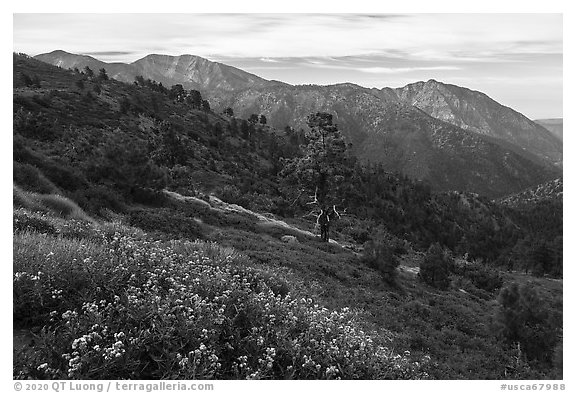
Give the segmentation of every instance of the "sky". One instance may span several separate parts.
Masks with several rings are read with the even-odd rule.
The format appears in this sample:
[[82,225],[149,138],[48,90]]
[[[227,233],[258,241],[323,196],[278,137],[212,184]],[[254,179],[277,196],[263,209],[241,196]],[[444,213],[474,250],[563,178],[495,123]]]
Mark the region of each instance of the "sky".
[[562,117],[563,55],[563,14],[381,14],[292,14],[288,13],[266,14],[87,14],[13,14],[13,51],[34,55],[60,49],[73,53],[86,54],[107,62],[131,62],[151,53],[174,55],[192,54],[234,66],[268,79],[278,80],[293,84],[329,84],[351,82],[367,87],[400,87],[416,81],[434,79],[484,92],[497,101],[518,111],[533,119]]

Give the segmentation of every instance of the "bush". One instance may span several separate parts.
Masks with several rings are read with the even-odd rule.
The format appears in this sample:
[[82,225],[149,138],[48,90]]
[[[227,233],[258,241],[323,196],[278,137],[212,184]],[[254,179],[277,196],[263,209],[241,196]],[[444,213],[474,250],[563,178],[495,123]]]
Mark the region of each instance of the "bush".
[[164,205],[166,203],[167,199],[164,193],[161,192],[161,191],[148,188],[137,188],[135,192],[132,195],[132,201],[136,203],[159,207]]
[[56,194],[60,192],[58,188],[49,180],[45,177],[39,169],[34,166],[29,164],[16,162],[14,160],[13,165],[13,181],[21,187],[29,191],[44,194]]
[[491,292],[492,292],[502,287],[503,279],[499,271],[493,268],[477,263],[468,263],[460,265],[455,268],[455,273],[464,277],[471,281],[476,288]]
[[27,208],[29,210],[53,213],[61,217],[74,219],[83,221],[94,222],[78,205],[68,198],[55,194],[38,194],[21,190],[18,186],[13,186],[14,206]]
[[59,163],[42,156],[33,151],[30,151],[19,138],[15,138],[14,149],[14,160],[23,163],[28,163],[34,166],[40,170],[42,174],[54,184],[61,189],[71,191],[87,188],[89,184],[72,168],[64,164]]
[[221,188],[214,193],[223,201],[230,204],[235,204],[243,207],[249,209],[251,208],[252,199],[250,195],[241,192],[237,187],[230,185],[226,185]]
[[419,277],[427,284],[436,288],[443,289],[447,289],[450,283],[449,276],[451,262],[438,243],[436,243],[430,246],[423,260],[420,265]]
[[21,209],[14,210],[13,219],[13,232],[27,231],[31,231],[41,233],[50,234],[54,234],[57,232],[55,227],[49,222],[47,218],[39,216],[25,210]]
[[341,224],[343,228],[341,232],[345,235],[351,236],[355,242],[359,244],[363,244],[370,240],[372,231],[374,226],[373,222],[364,220],[360,220],[350,217],[342,217]]
[[16,208],[21,208],[34,209],[34,203],[30,197],[28,192],[24,191],[17,186],[13,184],[13,206]]
[[500,290],[499,301],[500,306],[496,315],[500,335],[510,344],[519,343],[523,352],[529,360],[536,360],[552,366],[555,348],[561,337],[562,327],[562,317],[560,313],[555,311],[530,284],[524,284],[520,286],[515,282]]
[[71,194],[74,200],[77,201],[80,206],[87,211],[94,214],[101,215],[103,211],[107,209],[116,212],[124,212],[126,209],[122,199],[118,193],[107,187],[102,185],[98,185],[75,191]]
[[47,117],[42,113],[34,113],[20,108],[13,116],[13,132],[18,133],[24,136],[40,140],[51,140],[56,136],[53,128]]
[[389,284],[395,284],[397,276],[397,268],[400,263],[396,257],[390,245],[381,240],[373,240],[366,243],[364,247],[364,254],[362,260],[367,264],[380,272],[384,280]]
[[134,210],[129,213],[129,219],[130,225],[143,229],[145,231],[152,231],[175,235],[181,238],[194,239],[198,239],[203,237],[201,226],[196,220],[181,213],[170,209],[158,209],[144,209]]
[[37,194],[35,198],[38,204],[44,208],[45,210],[53,212],[65,218],[72,218],[78,220],[91,222],[92,220],[76,203],[67,198],[60,195],[52,194],[45,195]]

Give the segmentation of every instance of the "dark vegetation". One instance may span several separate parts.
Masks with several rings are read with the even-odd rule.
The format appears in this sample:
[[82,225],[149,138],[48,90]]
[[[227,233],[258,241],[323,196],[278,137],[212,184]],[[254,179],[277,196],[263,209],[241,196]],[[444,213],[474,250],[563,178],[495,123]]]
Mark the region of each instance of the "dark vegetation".
[[[342,144],[337,162],[347,169],[334,172],[330,203],[338,204],[343,216],[333,224],[333,238],[345,248],[258,220],[249,214],[215,209],[210,193],[227,202],[277,218],[303,229],[314,231],[314,219],[307,216],[318,179],[306,179],[306,158],[314,138],[308,130],[274,129],[257,113],[248,120],[235,118],[232,111],[215,114],[200,93],[139,78],[131,85],[118,82],[101,72],[58,69],[22,55],[14,55],[14,171],[15,245],[24,249],[44,235],[48,251],[64,239],[83,241],[98,256],[108,247],[118,251],[119,266],[129,266],[131,260],[114,245],[115,229],[102,229],[95,222],[121,221],[129,244],[154,252],[145,242],[162,242],[158,253],[168,257],[153,267],[181,273],[177,258],[172,255],[172,239],[213,241],[242,253],[233,260],[245,260],[253,269],[273,269],[256,280],[276,294],[309,297],[329,309],[358,308],[370,330],[390,332],[396,348],[409,351],[402,363],[406,378],[556,378],[560,377],[562,284],[549,278],[562,276],[562,201],[507,207],[477,195],[458,192],[434,193],[428,184],[385,171],[382,166],[358,162]],[[171,347],[172,341],[162,343],[154,336],[131,355],[148,365],[145,373],[135,374],[135,364],[118,364],[104,374],[93,374],[83,369],[73,376],[24,371],[21,377],[146,378],[244,378],[260,371],[255,377],[284,378],[344,377],[349,378],[404,377],[396,374],[377,374],[374,370],[394,365],[384,356],[360,372],[361,357],[340,375],[326,373],[334,359],[317,359],[325,373],[321,375],[301,369],[289,373],[287,359],[296,357],[285,341],[270,341],[268,345],[286,348],[279,366],[259,368],[262,364],[250,364],[251,373],[240,371],[239,356],[266,360],[266,345],[255,355],[244,340],[248,335],[228,342],[245,349],[229,354],[219,347],[222,336],[211,338],[218,361],[204,362],[200,373],[174,372],[191,347],[177,359],[174,351],[158,355],[160,361],[144,358],[149,345]],[[72,302],[48,302],[40,310],[34,300],[45,291],[61,290],[69,281],[38,288],[37,279],[25,278],[16,289],[15,323],[19,329],[46,325],[43,339],[55,346],[44,351],[65,353],[63,346],[71,344],[63,338],[50,337],[59,324],[48,315],[82,308],[71,299],[95,299],[99,283],[111,308],[100,316],[110,322],[126,303],[114,301],[114,294],[127,294],[130,286],[114,287],[122,272],[113,266],[94,277],[94,263],[86,262],[75,267],[97,281],[75,283],[64,297]],[[234,318],[260,321],[257,307],[240,315],[227,315],[230,325],[204,328],[219,336],[249,328]],[[24,255],[14,262],[37,261],[14,270],[37,274],[42,258]],[[27,353],[15,369],[26,370],[25,363],[46,359]],[[77,321],[79,332],[87,328],[93,317],[86,315]],[[429,355],[426,369],[413,369],[410,360],[420,361]],[[315,323],[308,309],[292,309],[293,314],[306,315],[311,327]],[[249,304],[257,294],[242,293],[240,281],[237,295]],[[221,266],[232,281],[238,267]],[[291,245],[279,240],[286,233],[298,239]],[[55,262],[51,275],[71,267]],[[184,327],[174,335],[174,340],[187,340]],[[168,308],[176,300],[159,291]],[[287,325],[268,333],[279,338]],[[277,303],[284,316],[292,306]],[[219,296],[224,289],[215,284],[212,296]],[[165,189],[179,193],[179,198],[169,195]],[[146,303],[144,292],[134,295]],[[61,244],[64,255],[71,243]],[[203,275],[212,273],[198,266]],[[103,365],[94,362],[94,371]]]

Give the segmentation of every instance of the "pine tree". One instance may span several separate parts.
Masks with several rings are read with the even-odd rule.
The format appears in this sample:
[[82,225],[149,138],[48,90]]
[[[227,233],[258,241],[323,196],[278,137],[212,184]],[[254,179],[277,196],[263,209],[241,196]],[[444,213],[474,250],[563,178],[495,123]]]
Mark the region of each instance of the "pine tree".
[[554,350],[561,337],[562,328],[561,315],[552,308],[530,284],[524,284],[520,286],[514,282],[500,291],[499,300],[500,307],[496,315],[500,334],[509,344],[518,343],[528,358],[551,363],[553,359]]
[[101,80],[107,80],[109,79],[105,68],[101,68],[99,71],[98,79],[99,78]]
[[93,78],[94,76],[94,71],[88,66],[87,65],[84,69],[84,72],[88,78]]
[[447,289],[450,283],[449,277],[450,267],[450,262],[439,244],[435,243],[430,246],[424,259],[421,263],[419,275],[422,280],[429,285],[441,289]]
[[286,165],[281,174],[289,185],[297,185],[300,190],[300,195],[306,194],[313,199],[307,204],[316,206],[318,219],[322,218],[328,211],[336,213],[336,206],[342,203],[342,190],[345,185],[345,179],[351,175],[351,168],[345,142],[337,127],[332,121],[332,115],[327,113],[318,113],[309,115],[306,122],[310,128],[307,135],[308,144],[304,147],[302,156],[286,161]]
[[364,253],[363,260],[372,267],[380,272],[384,281],[391,285],[396,284],[396,279],[398,274],[397,269],[399,262],[389,244],[380,239],[367,241],[364,247]]

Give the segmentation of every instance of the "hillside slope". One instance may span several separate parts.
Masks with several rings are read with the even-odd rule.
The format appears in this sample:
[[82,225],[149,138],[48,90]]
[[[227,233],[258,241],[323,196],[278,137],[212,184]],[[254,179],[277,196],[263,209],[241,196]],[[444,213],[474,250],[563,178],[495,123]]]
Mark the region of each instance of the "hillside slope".
[[[288,217],[309,214],[309,201],[298,197],[279,175],[286,160],[302,154],[299,145],[307,142],[304,133],[280,131],[266,125],[252,123],[240,118],[222,115],[170,95],[156,84],[140,86],[61,69],[30,58],[14,56],[14,177],[18,185],[34,192],[57,189],[91,214],[102,215],[107,209],[129,214],[133,205],[140,203],[162,207],[166,202],[161,190],[167,189],[192,197],[198,192],[214,193],[222,199],[258,211]],[[430,179],[436,189],[484,190],[489,195],[499,196],[525,189],[534,182],[543,183],[548,174],[532,162],[476,135],[432,118],[416,108],[400,104],[383,105],[382,101],[351,86],[340,86],[348,95],[319,96],[316,89],[302,87],[300,100],[314,93],[317,100],[355,100],[366,108],[379,105],[378,109],[361,118],[366,126],[376,123],[383,133],[365,137],[351,149],[373,161],[369,166],[356,161],[341,196],[343,206],[351,215],[341,229],[357,241],[364,242],[381,226],[391,233],[424,248],[435,242],[494,263],[503,260],[518,240],[526,236],[525,229],[519,228],[485,197],[476,194],[461,198],[462,192],[434,193],[429,184],[415,180],[420,177]],[[194,234],[196,226],[183,211],[164,230]],[[141,214],[135,211],[132,219],[149,230],[156,214]],[[389,171],[387,167],[401,167],[414,178]],[[27,85],[25,75],[38,76],[39,84]],[[293,105],[294,111],[304,116],[305,106]],[[340,112],[341,119],[347,119],[348,113]],[[519,255],[513,258],[523,264]]]

